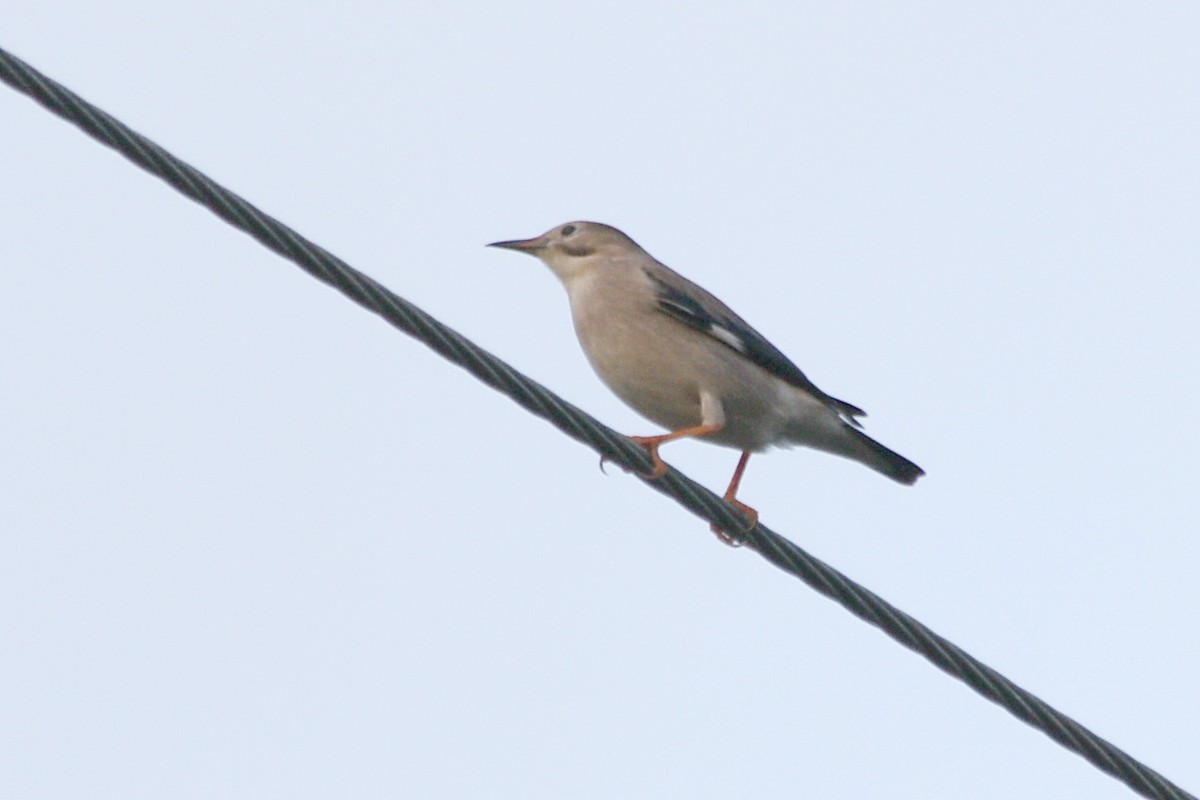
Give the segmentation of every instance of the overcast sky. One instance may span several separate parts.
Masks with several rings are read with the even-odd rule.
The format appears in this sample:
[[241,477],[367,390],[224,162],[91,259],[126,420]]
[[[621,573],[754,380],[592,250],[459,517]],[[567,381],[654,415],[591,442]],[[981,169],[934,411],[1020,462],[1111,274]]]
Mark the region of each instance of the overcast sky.
[[[789,355],[824,390],[868,410],[867,431],[928,470],[917,487],[901,487],[854,463],[800,449],[753,458],[741,492],[767,523],[1187,789],[1200,792],[1200,381],[1200,53],[1195,3],[817,4],[568,4],[52,3],[9,0],[0,31],[3,46],[624,433],[659,432],[609,394],[578,352],[562,288],[536,260],[482,247],[583,217],[619,226],[661,260],[715,292]],[[749,551],[723,547],[697,519],[569,439],[13,91],[0,86],[0,641],[0,794],[6,797],[503,798],[1131,798],[1130,791]],[[738,454],[690,441],[663,449],[666,460],[720,492]]]

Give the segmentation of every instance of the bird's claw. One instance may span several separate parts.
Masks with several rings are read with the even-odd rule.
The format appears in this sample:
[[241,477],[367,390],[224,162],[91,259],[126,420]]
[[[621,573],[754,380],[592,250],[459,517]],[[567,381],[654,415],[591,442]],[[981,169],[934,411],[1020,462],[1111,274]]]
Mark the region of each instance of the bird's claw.
[[710,526],[710,530],[716,535],[720,542],[730,547],[737,548],[743,546],[744,540],[735,537],[728,534],[715,524]]
[[648,480],[657,480],[667,473],[667,464],[659,457],[658,449],[663,440],[661,436],[644,437],[638,436],[631,436],[631,441],[645,448],[652,461],[652,469],[650,473],[640,476]]
[[741,547],[745,542],[745,537],[758,526],[758,511],[733,498],[726,496],[725,500],[735,506],[747,516],[748,522],[744,528],[736,535],[730,534],[715,523],[710,525],[710,529],[718,538],[721,542],[731,547]]

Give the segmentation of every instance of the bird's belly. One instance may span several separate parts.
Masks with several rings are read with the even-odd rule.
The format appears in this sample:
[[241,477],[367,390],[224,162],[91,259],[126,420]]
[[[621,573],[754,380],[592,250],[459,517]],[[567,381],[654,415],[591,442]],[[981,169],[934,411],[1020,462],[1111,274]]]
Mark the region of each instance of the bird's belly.
[[777,398],[761,396],[748,387],[762,384],[761,368],[747,361],[729,360],[720,343],[699,338],[672,342],[668,347],[652,336],[644,336],[628,328],[609,326],[598,335],[594,329],[586,341],[581,342],[591,365],[603,382],[624,402],[643,416],[671,432],[703,423],[702,398],[706,392],[720,401],[725,420],[722,430],[703,438],[709,442],[748,451],[762,450],[781,439],[785,421],[779,416]]

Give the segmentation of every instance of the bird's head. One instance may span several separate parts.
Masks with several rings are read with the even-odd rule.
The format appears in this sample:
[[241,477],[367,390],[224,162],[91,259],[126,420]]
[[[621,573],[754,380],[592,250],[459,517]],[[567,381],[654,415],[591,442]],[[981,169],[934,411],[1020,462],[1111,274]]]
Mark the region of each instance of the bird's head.
[[542,235],[531,239],[494,242],[488,246],[509,249],[534,255],[542,261],[566,284],[579,277],[606,260],[642,254],[641,248],[623,232],[611,226],[595,222],[577,221],[559,225]]

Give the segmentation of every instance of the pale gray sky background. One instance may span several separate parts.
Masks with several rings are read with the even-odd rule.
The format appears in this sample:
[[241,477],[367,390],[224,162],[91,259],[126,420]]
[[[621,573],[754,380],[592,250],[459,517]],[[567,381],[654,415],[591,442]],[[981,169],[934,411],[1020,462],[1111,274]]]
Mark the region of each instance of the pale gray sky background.
[[[562,289],[538,262],[482,247],[582,217],[618,225],[663,261],[714,291],[787,352],[822,388],[869,410],[868,431],[929,471],[915,488],[902,488],[857,465],[808,451],[779,451],[752,461],[742,492],[766,522],[1191,791],[1200,790],[1200,436],[1197,310],[1200,306],[1200,8],[1193,3],[817,4],[566,4],[52,3],[9,0],[0,44],[623,432],[654,432],[601,386],[577,350]],[[15,798],[564,798],[1128,798],[1130,791],[751,553],[722,547],[699,521],[617,469],[601,475],[594,455],[6,87],[0,91],[0,406],[4,443],[0,456],[0,796]],[[737,453],[688,442],[666,449],[668,461],[720,491]]]

